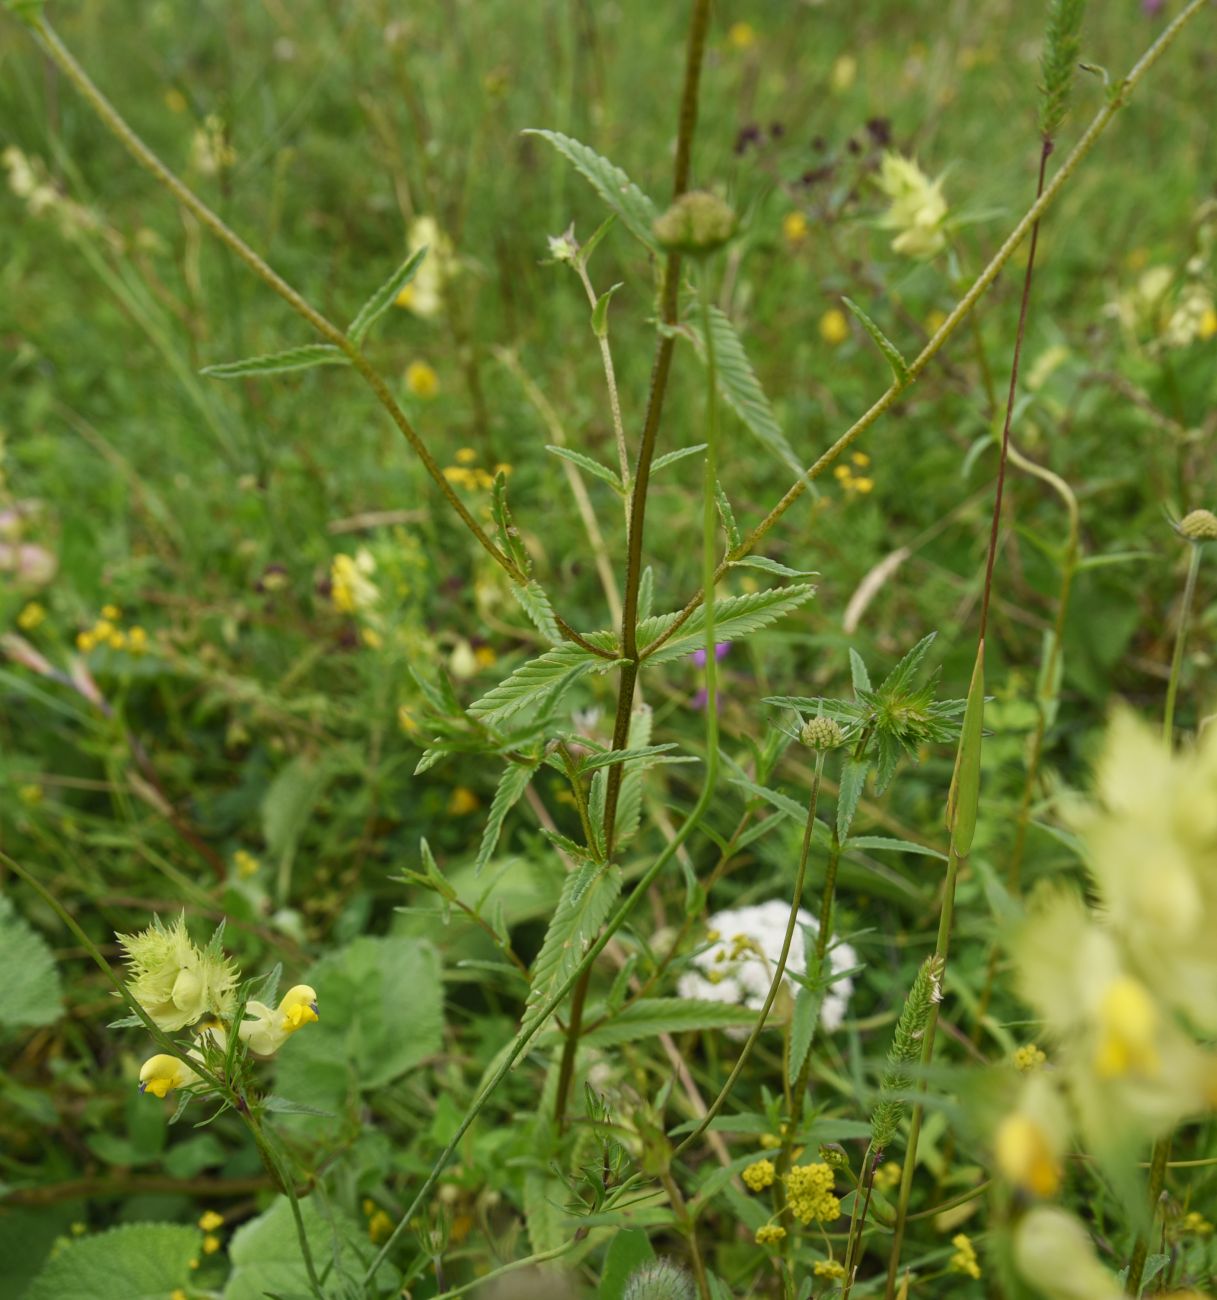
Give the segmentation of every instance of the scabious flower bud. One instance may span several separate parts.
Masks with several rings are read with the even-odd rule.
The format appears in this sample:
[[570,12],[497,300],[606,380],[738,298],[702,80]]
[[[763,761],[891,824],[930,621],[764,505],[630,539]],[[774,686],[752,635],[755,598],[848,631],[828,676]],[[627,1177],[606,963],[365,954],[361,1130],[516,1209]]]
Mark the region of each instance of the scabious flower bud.
[[1187,514],[1179,523],[1179,533],[1188,540],[1198,543],[1217,540],[1217,515],[1206,509],[1195,509]]
[[831,718],[820,716],[808,720],[803,726],[800,732],[800,741],[809,748],[820,751],[826,751],[840,746],[844,740],[844,733],[839,724]]
[[209,1014],[221,1016],[230,1013],[233,1006],[237,972],[230,962],[210,946],[203,952],[189,939],[183,914],[167,929],[157,918],[151,926],[137,934],[117,936],[129,962],[128,990],[158,1027],[167,1032],[175,1032]]
[[319,1020],[316,992],[311,986],[296,985],[286,993],[277,1008],[273,1009],[258,1001],[249,1001],[246,1005],[246,1014],[254,1018],[243,1021],[239,1028],[239,1036],[257,1056],[272,1056],[293,1033],[305,1025]]
[[705,191],[692,191],[682,195],[654,222],[653,231],[660,245],[668,251],[696,256],[708,254],[723,246],[735,232],[737,220],[731,207],[715,195]]
[[644,1265],[629,1278],[624,1291],[624,1300],[693,1300],[695,1292],[692,1278],[680,1267],[668,1260],[661,1260],[655,1263]]

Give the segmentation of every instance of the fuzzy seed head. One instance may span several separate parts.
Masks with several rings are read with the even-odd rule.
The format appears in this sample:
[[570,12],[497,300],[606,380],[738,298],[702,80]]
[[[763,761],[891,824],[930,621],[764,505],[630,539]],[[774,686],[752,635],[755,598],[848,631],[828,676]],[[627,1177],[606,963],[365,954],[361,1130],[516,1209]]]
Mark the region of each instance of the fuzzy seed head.
[[1206,509],[1195,509],[1187,514],[1180,522],[1179,531],[1186,538],[1194,542],[1204,542],[1217,540],[1217,515]]
[[818,751],[827,751],[838,747],[844,742],[844,733],[839,724],[833,719],[821,716],[809,719],[803,726],[800,732],[800,740],[806,746]]
[[737,219],[732,208],[716,195],[705,191],[691,191],[682,195],[654,222],[653,231],[661,246],[668,251],[697,256],[708,254],[725,244],[735,232]]

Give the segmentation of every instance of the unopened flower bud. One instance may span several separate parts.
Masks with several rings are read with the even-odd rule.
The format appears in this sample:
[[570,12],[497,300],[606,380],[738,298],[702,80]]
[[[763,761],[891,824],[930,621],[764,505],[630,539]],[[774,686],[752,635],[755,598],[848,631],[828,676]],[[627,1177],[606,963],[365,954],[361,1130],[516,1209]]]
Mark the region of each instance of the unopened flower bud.
[[735,232],[737,221],[735,213],[728,204],[714,194],[704,191],[692,191],[682,195],[654,222],[653,231],[660,245],[667,250],[696,256],[710,253],[725,244]]
[[826,1143],[819,1146],[818,1151],[820,1160],[834,1169],[844,1169],[849,1167],[849,1157],[844,1147],[838,1143]]
[[1199,543],[1217,540],[1217,516],[1212,511],[1201,508],[1190,512],[1179,522],[1179,531],[1186,539]]
[[803,726],[800,733],[800,739],[803,744],[815,750],[822,751],[833,749],[841,745],[844,740],[844,734],[839,724],[831,718],[820,716],[808,720]]

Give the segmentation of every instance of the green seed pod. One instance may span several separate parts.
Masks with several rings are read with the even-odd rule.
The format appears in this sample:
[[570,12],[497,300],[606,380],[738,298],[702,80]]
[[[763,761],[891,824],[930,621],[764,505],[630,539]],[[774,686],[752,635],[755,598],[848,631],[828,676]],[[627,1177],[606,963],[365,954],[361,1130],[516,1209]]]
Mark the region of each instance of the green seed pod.
[[820,716],[808,720],[803,726],[800,732],[800,741],[808,747],[818,751],[826,751],[840,746],[844,740],[843,730],[835,720]]
[[1181,535],[1191,541],[1198,543],[1217,540],[1217,515],[1206,509],[1196,509],[1186,514],[1177,527]]
[[838,1143],[828,1143],[819,1145],[818,1152],[820,1160],[833,1169],[844,1169],[849,1167],[850,1163],[848,1154],[843,1146]]
[[700,256],[715,251],[727,242],[734,234],[737,222],[735,212],[721,199],[707,191],[692,191],[680,196],[653,224],[653,231],[659,243],[665,250],[694,256]]
[[694,1300],[695,1290],[693,1281],[689,1274],[669,1260],[661,1260],[642,1267],[629,1278],[623,1293],[623,1300]]

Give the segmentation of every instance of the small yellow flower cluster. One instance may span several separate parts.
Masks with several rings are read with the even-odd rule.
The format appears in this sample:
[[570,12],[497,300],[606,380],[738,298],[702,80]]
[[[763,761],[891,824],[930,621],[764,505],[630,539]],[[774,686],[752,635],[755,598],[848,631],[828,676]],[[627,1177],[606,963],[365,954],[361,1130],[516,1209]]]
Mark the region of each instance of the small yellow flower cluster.
[[458,267],[451,240],[441,229],[434,218],[426,215],[417,218],[411,225],[408,236],[408,243],[412,253],[425,246],[428,251],[410,283],[404,286],[395,299],[396,305],[424,319],[433,318],[441,312],[443,305],[443,291],[446,284],[456,274]]
[[423,400],[430,400],[437,396],[440,387],[437,373],[427,362],[416,359],[410,363],[405,372],[405,383],[408,390],[412,395]]
[[204,1254],[214,1254],[220,1250],[222,1243],[221,1238],[217,1235],[217,1231],[224,1223],[223,1215],[211,1210],[203,1212],[198,1221],[198,1227],[204,1231],[202,1246]]
[[809,232],[809,223],[803,211],[793,210],[784,216],[782,222],[782,232],[787,242],[793,246],[797,246],[805,241]]
[[953,1237],[951,1243],[956,1249],[949,1262],[950,1271],[964,1274],[974,1279],[979,1279],[981,1275],[981,1270],[973,1244],[967,1235],[961,1233]]
[[819,333],[822,340],[831,347],[836,347],[848,340],[850,336],[850,328],[848,320],[844,312],[839,308],[833,307],[824,312],[819,321]]
[[234,853],[232,863],[238,875],[243,878],[249,878],[257,873],[261,865],[257,858],[244,849],[239,849]]
[[793,1167],[783,1178],[788,1205],[794,1217],[804,1224],[813,1221],[833,1221],[840,1216],[840,1202],[833,1192],[835,1178],[832,1168],[825,1162]]
[[1047,1056],[1034,1042],[1018,1048],[1015,1052],[1013,1058],[1014,1065],[1019,1072],[1028,1073],[1039,1068],[1046,1063]]
[[736,21],[727,31],[727,44],[736,50],[743,51],[755,45],[757,38],[755,30],[750,23],[743,21]]
[[490,490],[498,474],[510,475],[513,467],[506,463],[497,463],[491,473],[475,464],[478,454],[471,448],[461,448],[456,454],[457,465],[445,467],[444,476],[450,483],[468,490]]
[[1185,1233],[1189,1233],[1201,1236],[1211,1235],[1214,1231],[1214,1226],[1200,1213],[1196,1211],[1191,1211],[1182,1217],[1180,1224],[1180,1230]]
[[452,790],[447,807],[447,812],[453,816],[464,816],[476,811],[480,806],[480,801],[476,793],[467,787],[459,786]]
[[362,547],[354,557],[344,553],[336,554],[331,563],[331,600],[336,610],[341,613],[351,614],[368,611],[378,603],[380,593],[371,575],[375,572],[376,564],[371,552]]
[[387,1239],[391,1234],[395,1225],[392,1218],[370,1198],[365,1198],[361,1206],[368,1221],[367,1230],[370,1241],[374,1244],[378,1244]]
[[757,1229],[755,1236],[756,1244],[764,1246],[779,1244],[787,1235],[785,1227],[775,1224],[766,1224]]
[[869,494],[874,488],[874,478],[864,473],[856,473],[855,470],[865,471],[871,464],[869,455],[862,452],[854,452],[850,459],[853,465],[842,464],[834,467],[834,476],[848,496]]
[[148,649],[148,634],[142,626],[136,625],[125,631],[119,625],[123,612],[113,604],[104,605],[99,618],[91,628],[81,631],[76,638],[76,646],[85,654],[102,645],[117,651],[125,650],[134,655],[142,655]]
[[18,627],[23,631],[32,631],[38,628],[45,621],[47,614],[45,607],[37,601],[33,601],[26,604],[19,613],[16,620]]
[[873,1187],[882,1194],[894,1189],[899,1183],[902,1175],[902,1167],[900,1163],[893,1161],[887,1161],[875,1172],[872,1182]]
[[845,1277],[845,1267],[837,1260],[821,1260],[814,1263],[813,1274],[818,1277],[825,1277],[831,1279],[839,1280]]
[[755,1162],[747,1166],[742,1173],[742,1180],[751,1191],[759,1192],[771,1186],[775,1182],[776,1172],[774,1162],[766,1158]]

